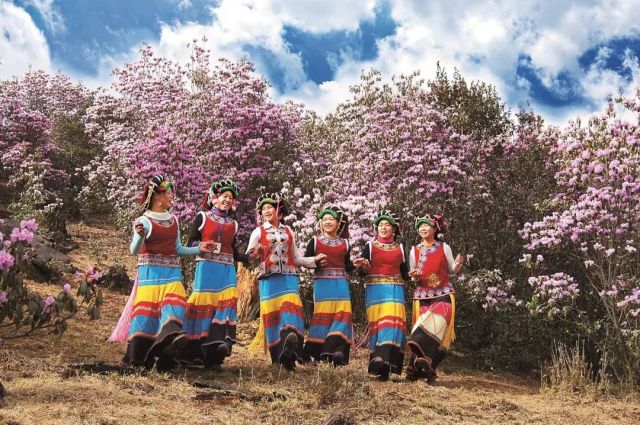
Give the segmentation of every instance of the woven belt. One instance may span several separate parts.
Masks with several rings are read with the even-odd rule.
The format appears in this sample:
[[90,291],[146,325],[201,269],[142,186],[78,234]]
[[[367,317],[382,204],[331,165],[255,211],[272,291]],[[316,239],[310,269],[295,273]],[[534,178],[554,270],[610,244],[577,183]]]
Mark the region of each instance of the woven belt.
[[139,255],[137,264],[140,266],[150,265],[152,266],[175,267],[181,267],[180,258],[176,256],[170,256],[155,254],[150,255]]

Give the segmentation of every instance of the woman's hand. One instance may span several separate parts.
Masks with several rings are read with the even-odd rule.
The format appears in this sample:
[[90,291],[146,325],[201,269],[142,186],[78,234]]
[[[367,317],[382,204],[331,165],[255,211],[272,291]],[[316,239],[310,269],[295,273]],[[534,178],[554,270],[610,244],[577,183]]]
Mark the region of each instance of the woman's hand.
[[353,260],[353,262],[354,266],[360,268],[365,272],[369,272],[371,267],[369,260],[368,260],[364,258],[357,258]]
[[258,245],[252,249],[249,253],[249,260],[253,262],[258,260],[262,258],[263,252],[263,247],[260,245]]
[[458,254],[456,257],[455,262],[455,271],[457,274],[460,270],[464,262],[465,258],[466,257],[462,254]]
[[321,254],[317,254],[314,258],[316,265],[320,266],[321,267],[325,266],[327,263],[327,255],[323,253],[319,253]]
[[422,270],[418,269],[414,269],[408,272],[409,276],[413,279],[416,280],[420,277],[422,276]]
[[215,249],[215,242],[211,240],[207,241],[201,242],[199,244],[200,252],[204,252],[209,253],[213,252]]
[[142,222],[136,222],[134,225],[134,229],[135,233],[136,233],[142,237],[146,237],[146,231]]

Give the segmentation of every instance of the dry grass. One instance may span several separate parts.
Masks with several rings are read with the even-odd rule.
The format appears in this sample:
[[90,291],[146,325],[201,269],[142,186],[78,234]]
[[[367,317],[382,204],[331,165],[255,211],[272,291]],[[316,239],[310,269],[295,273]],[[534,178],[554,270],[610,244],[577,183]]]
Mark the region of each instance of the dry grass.
[[[124,346],[105,343],[127,296],[106,290],[102,319],[97,322],[74,321],[62,339],[53,336],[9,342],[0,352],[0,378],[7,390],[7,395],[0,405],[0,424],[155,424],[163,422],[169,424],[322,424],[333,412],[341,412],[359,424],[477,423],[636,423],[640,413],[637,399],[615,399],[596,394],[573,393],[541,389],[537,380],[508,374],[480,372],[467,367],[464,356],[452,356],[445,360],[438,385],[428,386],[423,382],[408,382],[396,376],[390,382],[379,382],[366,375],[367,354],[365,350],[355,351],[350,365],[337,369],[324,365],[304,365],[292,373],[270,365],[266,355],[255,355],[246,349],[256,329],[255,322],[239,326],[239,343],[222,373],[181,370],[171,374],[102,375],[86,373],[67,378],[64,373],[71,362],[99,360],[117,365],[124,352]],[[117,261],[133,270],[133,261],[125,257],[128,241],[112,230],[75,225],[71,228],[75,237],[95,235],[105,239],[105,264]],[[203,400],[196,397],[214,390],[195,387],[189,383],[198,378],[208,379],[230,390],[230,394]],[[82,247],[71,255],[78,268],[94,264],[88,240],[79,240]],[[60,289],[51,285],[38,285],[38,290],[49,292]],[[251,395],[254,401],[238,399],[237,394]]]

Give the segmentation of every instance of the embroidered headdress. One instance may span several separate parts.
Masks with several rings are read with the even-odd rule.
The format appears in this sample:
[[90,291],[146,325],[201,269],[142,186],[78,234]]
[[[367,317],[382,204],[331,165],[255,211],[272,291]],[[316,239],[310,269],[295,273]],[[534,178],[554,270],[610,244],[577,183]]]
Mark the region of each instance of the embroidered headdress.
[[218,181],[214,182],[208,190],[202,203],[201,206],[202,209],[211,209],[215,203],[215,201],[218,197],[218,196],[227,191],[230,191],[233,195],[234,200],[231,207],[232,211],[235,211],[237,204],[236,200],[239,194],[239,190],[236,184],[232,180],[228,179]]
[[427,213],[424,216],[416,218],[415,224],[415,228],[417,231],[421,224],[425,224],[436,229],[436,233],[435,237],[438,241],[444,239],[444,235],[448,229],[448,224],[443,215],[444,214],[432,215]]
[[167,178],[163,175],[156,175],[146,182],[143,193],[140,198],[140,203],[145,210],[150,208],[151,203],[151,199],[154,194],[165,192],[166,190],[174,188],[173,183]]
[[348,217],[346,213],[339,207],[334,205],[330,205],[325,208],[318,214],[317,219],[320,220],[327,214],[331,216],[338,221],[337,236],[344,238],[348,238]]

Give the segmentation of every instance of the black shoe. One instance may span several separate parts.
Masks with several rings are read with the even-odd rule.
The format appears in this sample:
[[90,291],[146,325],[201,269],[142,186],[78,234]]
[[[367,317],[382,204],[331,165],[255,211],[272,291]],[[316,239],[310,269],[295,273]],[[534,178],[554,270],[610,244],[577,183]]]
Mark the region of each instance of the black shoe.
[[179,356],[182,351],[186,346],[188,341],[187,342],[186,334],[182,333],[175,336],[169,345],[163,349],[163,353],[168,356],[171,357]]
[[334,366],[335,367],[344,365],[344,357],[343,353],[337,352],[339,353],[334,354],[332,358],[332,362]]
[[215,372],[223,372],[223,369],[221,364],[212,364],[208,366],[207,365],[207,369],[211,370]]
[[294,352],[293,353],[297,352],[298,344],[298,337],[294,332],[290,332],[286,337],[284,343],[284,351]]
[[389,380],[390,372],[390,368],[389,364],[386,363],[385,362],[380,370],[379,376],[379,380],[383,381],[387,381]]
[[418,372],[423,374],[426,378],[427,384],[433,384],[436,382],[437,376],[436,372],[432,367],[430,363],[426,358],[421,357],[416,359],[414,363],[415,368]]
[[369,367],[369,371],[374,374],[376,375],[380,375],[383,368],[384,368],[385,364],[384,360],[380,357],[374,357],[370,362]]
[[224,358],[230,356],[231,352],[229,345],[225,343],[220,343],[216,349],[216,355],[220,358]]
[[295,370],[296,366],[296,358],[294,357],[286,356],[288,357],[283,357],[280,362],[281,364],[286,370],[291,371]]
[[415,369],[419,372],[423,372],[427,373],[428,372],[435,373],[428,359],[427,359],[423,357],[419,357],[415,359],[414,364]]

